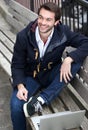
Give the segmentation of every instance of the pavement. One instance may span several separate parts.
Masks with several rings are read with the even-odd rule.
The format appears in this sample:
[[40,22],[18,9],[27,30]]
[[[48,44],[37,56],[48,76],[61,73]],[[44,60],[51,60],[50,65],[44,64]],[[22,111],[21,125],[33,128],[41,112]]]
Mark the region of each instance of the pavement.
[[[9,77],[7,73],[5,72],[1,66],[0,67],[0,130],[12,130],[12,125],[10,113],[10,100],[12,89],[11,85],[9,81]],[[7,30],[5,31],[10,30],[10,26],[8,24],[5,20],[5,18],[4,20],[6,14],[8,11],[8,7],[5,3],[4,0],[0,0],[0,28]]]
[[1,65],[0,67],[0,130],[12,130],[12,124],[10,116],[10,102],[11,92],[12,90],[11,85],[9,81],[9,78],[5,71],[1,68]]

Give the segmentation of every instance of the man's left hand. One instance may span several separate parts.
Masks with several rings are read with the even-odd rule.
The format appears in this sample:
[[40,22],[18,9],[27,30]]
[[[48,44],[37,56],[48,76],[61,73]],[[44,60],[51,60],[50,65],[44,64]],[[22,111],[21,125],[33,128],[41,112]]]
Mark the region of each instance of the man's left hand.
[[74,60],[70,57],[66,57],[63,62],[60,69],[60,81],[61,83],[63,79],[65,82],[65,83],[69,83],[67,82],[70,81],[72,77],[71,70],[71,64],[73,61]]

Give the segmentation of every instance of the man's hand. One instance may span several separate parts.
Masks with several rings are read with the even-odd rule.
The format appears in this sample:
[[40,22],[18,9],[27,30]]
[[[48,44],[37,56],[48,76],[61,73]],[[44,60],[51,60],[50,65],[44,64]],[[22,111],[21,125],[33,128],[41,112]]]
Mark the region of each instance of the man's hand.
[[17,97],[21,100],[27,101],[28,91],[23,84],[20,84],[16,87],[18,88]]
[[70,57],[66,57],[68,58],[65,58],[61,66],[60,73],[60,81],[61,83],[63,79],[65,82],[65,83],[69,83],[67,82],[70,81],[72,77],[71,70],[71,64],[73,61],[74,60]]

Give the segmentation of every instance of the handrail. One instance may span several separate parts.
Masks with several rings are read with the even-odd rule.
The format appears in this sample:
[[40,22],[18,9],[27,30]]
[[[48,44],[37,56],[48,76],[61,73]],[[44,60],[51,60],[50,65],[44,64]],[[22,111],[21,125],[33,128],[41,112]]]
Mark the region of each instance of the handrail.
[[81,4],[88,8],[88,1],[84,0],[74,0]]

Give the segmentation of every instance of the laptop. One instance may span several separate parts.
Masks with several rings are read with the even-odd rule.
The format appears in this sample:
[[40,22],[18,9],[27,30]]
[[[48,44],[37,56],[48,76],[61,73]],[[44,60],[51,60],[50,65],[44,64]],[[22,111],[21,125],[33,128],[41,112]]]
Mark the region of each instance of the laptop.
[[44,115],[40,116],[32,117],[31,120],[32,120],[34,125],[36,129],[37,130],[69,130],[75,128],[79,128],[81,125],[83,121],[85,113],[85,110],[79,110],[81,111],[77,111],[71,112],[72,111],[59,112],[57,113]]

